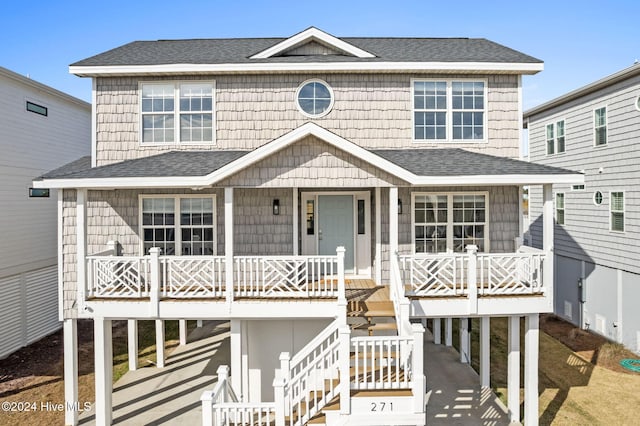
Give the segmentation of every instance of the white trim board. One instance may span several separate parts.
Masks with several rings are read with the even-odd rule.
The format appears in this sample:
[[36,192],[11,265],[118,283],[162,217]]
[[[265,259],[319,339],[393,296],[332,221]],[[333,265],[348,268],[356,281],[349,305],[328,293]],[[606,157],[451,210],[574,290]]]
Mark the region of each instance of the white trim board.
[[411,185],[431,186],[446,185],[504,185],[563,184],[584,183],[584,175],[579,173],[571,174],[560,174],[530,175],[526,174],[496,175],[432,176],[419,176],[313,123],[309,122],[231,162],[217,170],[204,176],[186,177],[132,177],[69,179],[47,179],[33,182],[34,188],[89,188],[102,189],[125,188],[174,188],[183,187],[196,188],[210,186],[244,169],[309,136],[314,136],[335,147],[373,165],[395,176]]

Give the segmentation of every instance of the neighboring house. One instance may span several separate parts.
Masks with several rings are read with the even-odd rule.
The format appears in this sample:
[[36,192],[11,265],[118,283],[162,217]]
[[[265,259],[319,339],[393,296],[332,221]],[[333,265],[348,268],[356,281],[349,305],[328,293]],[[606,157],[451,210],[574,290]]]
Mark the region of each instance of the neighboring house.
[[[640,265],[638,257],[640,242],[640,63],[632,66],[525,112],[524,119],[529,132],[531,162],[579,170],[585,174],[585,184],[558,184],[553,187],[556,219],[555,232],[556,284],[555,313],[572,322],[622,344],[640,354],[640,313],[636,306],[640,296]],[[533,245],[539,247],[541,243],[540,209],[541,195],[539,190],[532,189],[530,231]]]
[[[60,189],[64,279],[63,311],[67,357],[66,400],[77,401],[76,318],[95,320],[96,369],[96,423],[111,422],[111,318],[127,318],[131,324],[130,347],[135,351],[135,320],[156,318],[158,347],[162,347],[163,319],[197,319],[228,319],[231,323],[231,383],[239,401],[231,401],[224,375],[214,393],[204,394],[203,422],[232,410],[283,423],[304,424],[312,415],[329,424],[425,424],[425,388],[422,320],[433,318],[435,339],[439,343],[443,324],[446,344],[451,345],[452,318],[460,318],[462,359],[469,361],[468,317],[482,318],[481,385],[489,386],[489,317],[510,316],[509,406],[511,419],[520,419],[520,317],[526,317],[525,416],[528,425],[537,423],[538,313],[552,311],[552,204],[547,202],[545,251],[522,247],[521,194],[523,185],[543,185],[548,194],[553,183],[584,183],[581,173],[519,161],[522,75],[538,73],[544,66],[539,60],[485,39],[339,38],[312,27],[289,38],[220,39],[134,42],[73,64],[70,72],[93,79],[93,156],[43,175],[34,186]],[[348,327],[346,313],[372,321],[364,337]],[[324,404],[337,397],[341,409],[323,413]],[[372,412],[372,403],[388,401],[385,412]],[[77,413],[69,410],[66,419],[74,424]],[[164,352],[158,351],[159,366],[163,366]]]
[[0,178],[2,185],[0,192],[0,249],[2,253],[0,260],[0,288],[2,295],[0,302],[0,358],[59,329],[62,324],[57,310],[58,290],[58,267],[56,228],[57,201],[53,190],[51,196],[29,198],[33,177],[86,155],[90,152],[91,105],[85,102],[4,68],[0,67]]

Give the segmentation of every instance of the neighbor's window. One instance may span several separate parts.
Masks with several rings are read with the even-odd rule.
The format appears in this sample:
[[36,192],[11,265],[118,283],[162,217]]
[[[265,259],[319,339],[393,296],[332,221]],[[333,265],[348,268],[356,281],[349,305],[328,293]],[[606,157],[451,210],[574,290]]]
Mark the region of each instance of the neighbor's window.
[[607,128],[606,111],[606,107],[595,109],[594,114],[594,119],[595,141],[595,146],[607,145]]
[[[215,238],[214,197],[177,197],[142,198],[142,223],[143,245],[144,254],[148,254],[151,247],[161,247],[162,254],[171,255],[179,254],[186,255],[211,255],[215,253],[214,238]],[[176,217],[180,218],[176,222]]]
[[555,123],[548,124],[546,127],[546,138],[547,156],[555,153],[561,153],[565,152],[565,122],[566,121],[562,120]]
[[482,81],[413,81],[414,121],[414,139],[419,140],[435,141],[458,140],[485,140],[486,84]]
[[142,143],[172,143],[176,142],[193,143],[213,143],[213,83],[161,83],[146,83],[141,86],[141,113]]
[[26,101],[26,110],[43,116],[48,116],[48,108],[44,106],[28,101]]
[[624,232],[624,192],[611,192],[610,197],[610,227],[612,231]]
[[601,191],[597,191],[594,193],[593,200],[594,204],[598,206],[602,204],[603,200],[603,195]]
[[333,105],[333,93],[329,85],[325,82],[321,80],[310,80],[303,83],[299,88],[296,95],[297,106],[302,113],[307,116],[313,118],[321,117],[329,113]]
[[413,203],[413,213],[414,247],[415,253],[436,253],[451,250],[458,252],[464,252],[467,245],[473,244],[478,246],[479,251],[487,250],[488,242],[487,198],[486,194],[462,193],[458,194],[414,194]]
[[556,220],[558,224],[563,225],[565,222],[565,210],[564,193],[556,193]]

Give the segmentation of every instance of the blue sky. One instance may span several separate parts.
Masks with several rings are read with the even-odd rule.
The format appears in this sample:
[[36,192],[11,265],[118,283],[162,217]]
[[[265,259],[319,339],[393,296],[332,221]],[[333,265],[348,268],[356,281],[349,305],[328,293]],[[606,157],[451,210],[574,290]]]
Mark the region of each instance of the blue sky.
[[633,0],[594,1],[590,0],[522,1],[405,1],[401,0],[335,1],[252,1],[183,0],[179,2],[138,0],[82,1],[4,0],[0,15],[0,65],[83,99],[90,100],[90,80],[68,74],[68,65],[74,62],[132,41],[161,39],[290,36],[310,26],[315,26],[337,36],[484,37],[541,59],[545,62],[545,71],[524,78],[524,109],[529,108],[629,66],[640,57],[640,41],[639,30],[640,2]]

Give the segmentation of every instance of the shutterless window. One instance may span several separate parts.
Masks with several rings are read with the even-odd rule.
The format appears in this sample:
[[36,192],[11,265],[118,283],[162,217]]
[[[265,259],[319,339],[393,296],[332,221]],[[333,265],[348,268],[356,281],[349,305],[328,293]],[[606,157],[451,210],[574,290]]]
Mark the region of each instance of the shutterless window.
[[43,116],[48,116],[48,108],[44,106],[28,101],[26,101],[26,110]]
[[171,255],[175,255],[175,203],[173,198],[144,198],[142,204],[143,240],[144,254],[149,254],[149,249],[153,247],[158,247],[162,249],[161,254]]
[[314,204],[315,204],[314,200],[307,200],[306,205],[306,212],[305,210],[306,218],[306,235],[314,235],[315,231],[315,217]]
[[357,224],[358,234],[360,235],[364,235],[365,233],[366,224],[365,217],[366,219],[365,210],[365,200],[357,200]]
[[[177,141],[187,143],[209,143],[213,141],[213,83],[157,84],[142,84],[141,106],[142,124],[142,141],[146,143],[172,143]],[[178,121],[179,126],[175,127]]]
[[546,147],[547,155],[551,155],[555,153],[561,153],[565,152],[565,124],[564,119],[555,123],[548,124],[546,127]]
[[558,224],[563,225],[565,222],[565,210],[564,193],[556,193],[556,220]]
[[547,154],[550,155],[555,153],[555,146],[554,125],[549,123],[546,127],[546,138]]
[[607,145],[607,134],[606,111],[606,107],[602,107],[594,111],[595,137],[595,145],[598,146]]
[[612,192],[610,199],[610,220],[611,230],[614,231],[624,232],[624,192]]
[[481,81],[415,81],[413,85],[414,120],[414,139],[419,140],[434,141],[457,140],[483,140],[485,136],[485,128],[484,124],[486,107],[485,96],[485,83]]
[[415,253],[430,253],[445,252],[447,244],[448,204],[446,195],[416,195],[414,207],[415,229]]
[[468,195],[453,195],[453,250],[457,252],[464,252],[467,245],[476,245],[481,252],[485,250],[484,244],[486,215],[485,195]]
[[556,124],[556,141],[557,153],[561,153],[565,152],[565,123],[563,119],[562,121],[558,121]]

